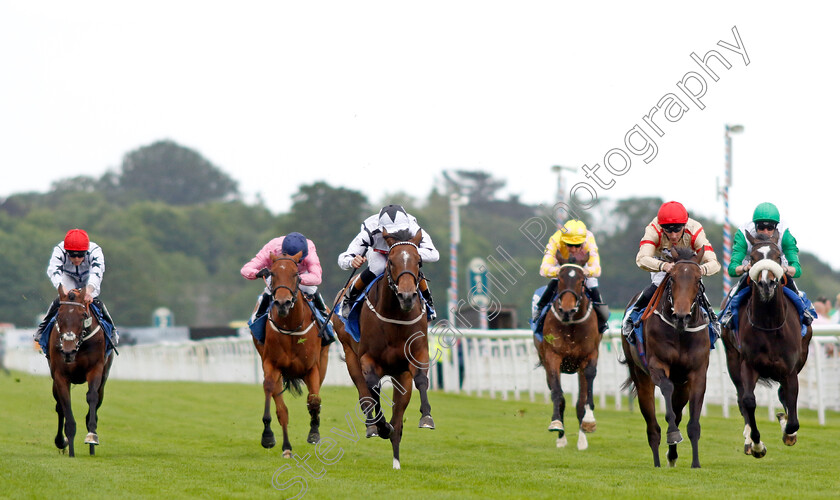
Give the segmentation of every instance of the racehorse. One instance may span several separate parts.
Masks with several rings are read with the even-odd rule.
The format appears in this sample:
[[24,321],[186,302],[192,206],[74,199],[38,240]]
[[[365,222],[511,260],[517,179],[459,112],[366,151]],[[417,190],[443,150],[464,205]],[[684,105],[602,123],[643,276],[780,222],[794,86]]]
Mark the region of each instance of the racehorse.
[[288,410],[283,400],[282,393],[291,388],[294,393],[301,394],[301,380],[305,383],[308,390],[307,407],[310,414],[310,429],[307,439],[307,443],[316,444],[321,440],[319,432],[321,400],[319,393],[327,368],[329,345],[321,346],[317,324],[300,288],[298,266],[303,252],[293,255],[281,254],[277,256],[271,255],[272,262],[269,269],[271,277],[271,302],[268,309],[269,316],[265,328],[265,341],[263,346],[254,338],[255,346],[261,357],[264,376],[263,387],[265,395],[265,402],[263,418],[264,428],[261,443],[264,448],[272,448],[276,443],[271,427],[271,398],[275,403],[277,419],[283,430],[283,458],[291,458],[292,454],[288,433]]
[[648,442],[653,454],[654,466],[660,467],[659,450],[661,430],[656,419],[654,389],[658,386],[666,402],[667,437],[668,449],[667,457],[669,466],[674,467],[678,458],[677,445],[683,438],[678,428],[686,402],[690,403],[687,429],[692,448],[692,468],[700,468],[698,443],[700,435],[700,418],[706,386],[706,374],[709,363],[710,339],[708,332],[708,320],[701,309],[703,289],[700,263],[705,252],[702,248],[696,255],[690,249],[679,247],[670,249],[673,267],[660,284],[643,316],[643,339],[644,359],[632,344],[622,335],[622,346],[630,376],[625,386],[634,386],[639,399],[639,407],[647,425]]
[[760,234],[755,238],[746,234],[752,248],[750,255],[751,268],[749,274],[751,296],[739,309],[739,321],[737,333],[726,327],[722,333],[730,377],[737,390],[739,409],[744,419],[744,453],[759,458],[765,456],[767,449],[761,440],[755,417],[756,401],[754,390],[758,381],[769,383],[770,379],[779,383],[778,397],[784,411],[777,415],[783,434],[783,442],[790,447],[796,443],[799,426],[797,402],[799,388],[798,375],[807,360],[812,331],[808,325],[805,336],[801,336],[801,324],[797,310],[789,298],[785,297],[783,280],[787,279],[781,266],[781,250],[778,245],[779,235],[776,231],[772,237]]
[[[429,358],[427,335],[428,326],[425,307],[418,293],[421,259],[417,249],[422,237],[421,230],[413,235],[408,230],[401,230],[389,235],[383,228],[383,236],[389,248],[384,276],[373,285],[364,300],[359,319],[360,339],[357,343],[347,331],[339,318],[334,318],[334,325],[344,350],[348,371],[358,391],[360,408],[364,414],[368,415],[366,437],[378,436],[383,439],[390,438],[393,451],[393,469],[400,469],[399,447],[403,429],[403,415],[410,401],[413,381],[421,396],[419,428],[435,429],[427,393],[429,382],[428,374]],[[381,378],[390,375],[393,386],[392,415],[390,423],[385,421],[380,402]]]
[[[561,373],[578,373],[579,389],[576,410],[579,426],[578,449],[583,450],[589,447],[584,433],[594,432],[596,428],[594,413],[593,384],[596,373],[601,338],[592,302],[584,291],[586,273],[573,256],[564,260],[558,251],[556,256],[560,269],[558,275],[558,292],[547,313],[543,328],[543,341],[534,340],[541,365],[545,368],[548,387],[551,391],[553,406],[552,420],[547,430],[558,432],[557,447],[564,447],[567,443],[564,427],[565,400],[561,384]],[[587,253],[580,261],[586,263],[589,257]]]
[[86,289],[74,289],[66,292],[61,284],[58,289],[59,297],[59,305],[54,325],[50,331],[48,344],[50,372],[53,380],[53,394],[56,401],[56,411],[58,415],[58,430],[55,439],[55,444],[63,453],[69,444],[69,456],[74,458],[74,439],[76,431],[76,422],[72,412],[70,390],[72,384],[89,384],[86,398],[88,405],[88,412],[86,416],[87,433],[84,443],[89,445],[90,455],[95,455],[95,446],[99,444],[97,432],[97,412],[103,401],[105,385],[114,356],[112,351],[106,359],[106,343],[105,334],[96,316],[85,302]]

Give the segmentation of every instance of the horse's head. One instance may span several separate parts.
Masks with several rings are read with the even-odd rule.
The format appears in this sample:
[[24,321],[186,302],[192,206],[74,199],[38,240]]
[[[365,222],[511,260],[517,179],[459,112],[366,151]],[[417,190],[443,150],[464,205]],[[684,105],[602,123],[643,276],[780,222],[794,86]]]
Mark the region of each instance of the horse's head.
[[57,348],[65,363],[71,363],[75,362],[76,355],[85,336],[89,331],[93,321],[85,301],[86,289],[73,289],[65,294],[63,286],[59,286],[59,306],[56,319],[56,326],[58,330],[58,337]]
[[672,247],[670,255],[673,266],[669,273],[671,291],[670,296],[673,317],[678,330],[684,329],[687,320],[690,316],[697,298],[702,291],[702,284],[701,280],[702,274],[700,265],[705,251],[703,247],[696,254],[691,249],[682,247]]
[[584,286],[586,277],[586,273],[582,265],[588,262],[589,254],[588,252],[580,258],[570,255],[568,259],[563,258],[559,251],[555,256],[558,262],[561,266],[557,276],[558,282],[558,292],[554,306],[563,321],[570,321],[574,315],[578,312],[584,293]]
[[422,238],[422,231],[418,230],[413,236],[408,230],[400,230],[393,233],[389,233],[383,229],[382,234],[386,243],[389,247],[388,258],[385,272],[388,284],[391,289],[396,295],[403,311],[408,312],[414,307],[417,299],[420,276],[421,259],[418,246]]
[[750,254],[750,265],[749,276],[758,289],[758,299],[765,303],[771,301],[777,293],[779,283],[784,275],[784,270],[781,265],[782,251],[778,244],[779,234],[777,230],[772,235],[758,234],[755,238],[747,233],[747,238],[752,247]]
[[294,255],[288,255],[284,253],[277,255],[271,254],[270,258],[272,261],[269,269],[271,276],[271,307],[277,310],[279,317],[286,317],[295,305],[299,291],[300,279],[298,265],[302,256],[302,251]]

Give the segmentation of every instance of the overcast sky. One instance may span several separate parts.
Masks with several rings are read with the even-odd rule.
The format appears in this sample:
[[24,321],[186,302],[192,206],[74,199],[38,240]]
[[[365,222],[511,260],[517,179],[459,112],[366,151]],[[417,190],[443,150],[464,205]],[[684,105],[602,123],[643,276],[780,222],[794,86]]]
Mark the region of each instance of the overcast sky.
[[[564,177],[567,188],[585,181],[598,197],[656,196],[682,201],[691,212],[723,220],[723,203],[716,195],[716,181],[724,179],[724,124],[742,124],[746,130],[733,138],[733,170],[730,214],[736,224],[748,219],[757,202],[774,201],[801,245],[840,269],[840,232],[832,227],[840,189],[836,150],[840,104],[836,55],[840,42],[837,3],[708,2],[446,2],[110,1],[61,2],[32,0],[0,2],[0,165],[3,173],[0,197],[24,191],[47,191],[54,180],[77,175],[99,176],[119,166],[124,153],[165,138],[194,149],[237,180],[247,200],[260,194],[274,212],[286,211],[299,185],[317,180],[362,191],[375,203],[387,192],[405,191],[424,198],[444,168],[481,169],[508,181],[505,194],[518,194],[524,202],[552,204],[558,182],[551,165],[573,167]],[[624,137],[636,125],[656,143],[656,156],[630,153]],[[731,67],[713,59],[708,64],[717,82],[690,57],[693,52],[702,58],[715,49]],[[584,176],[582,165],[599,165],[600,185]],[[701,93],[701,83],[691,72],[703,78],[706,94],[693,101],[677,84],[686,78],[686,92]],[[607,171],[604,158],[610,150],[611,167],[619,176]],[[636,133],[630,144],[641,149],[642,136]],[[615,147],[632,161],[627,167]]]

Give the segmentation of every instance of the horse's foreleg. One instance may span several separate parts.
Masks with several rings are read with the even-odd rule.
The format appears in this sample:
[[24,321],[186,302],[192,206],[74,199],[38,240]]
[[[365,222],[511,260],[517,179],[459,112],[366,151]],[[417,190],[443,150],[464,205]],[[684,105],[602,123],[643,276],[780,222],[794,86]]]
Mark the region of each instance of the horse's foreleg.
[[558,439],[564,437],[565,433],[564,424],[565,399],[561,384],[560,366],[561,362],[560,357],[547,352],[543,355],[544,359],[543,365],[546,372],[546,379],[551,395],[553,406],[552,418],[549,426],[548,431],[558,432]]
[[660,467],[659,447],[661,439],[661,429],[656,419],[655,412],[655,386],[649,377],[633,365],[631,360],[630,365],[631,378],[635,385],[638,398],[638,402],[640,410],[646,422],[646,430],[649,444],[653,457],[655,467]]
[[88,386],[88,390],[86,395],[86,399],[88,406],[88,412],[86,416],[87,428],[88,433],[85,438],[84,443],[90,445],[90,454],[94,456],[94,446],[99,444],[97,430],[98,417],[97,412],[100,402],[99,400],[102,381],[102,374],[101,370],[94,370],[89,373],[87,378]]
[[597,369],[595,362],[590,361],[583,371],[579,373],[579,391],[576,409],[580,430],[587,433],[595,432],[597,426],[594,414],[594,406],[593,393],[594,379],[596,375]]
[[59,389],[56,381],[53,382],[53,395],[56,402],[56,412],[58,416],[58,427],[56,436],[54,441],[57,448],[63,452],[68,447],[68,441],[64,435],[63,428],[65,419],[64,412]]
[[317,367],[313,367],[306,376],[305,380],[308,390],[307,406],[310,416],[310,431],[306,441],[311,444],[317,444],[320,440],[319,428],[320,422],[321,399],[319,394],[320,392],[320,384],[322,377]]
[[412,376],[410,372],[403,372],[398,379],[399,385],[394,385],[393,395],[394,399],[394,404],[392,412],[391,424],[393,428],[390,438],[392,444],[393,454],[393,469],[400,469],[399,447],[403,430],[403,417],[410,400],[412,388],[411,386]]
[[391,435],[393,428],[386,420],[383,413],[380,401],[381,379],[376,366],[369,356],[365,355],[360,359],[362,372],[364,376],[369,395],[366,400],[360,399],[360,403],[363,412],[369,416],[367,423],[369,436],[371,431],[370,427],[375,425],[376,429],[375,435],[383,439],[388,439]]
[[742,405],[750,432],[748,437],[752,442],[750,452],[756,458],[761,458],[766,455],[767,450],[760,438],[760,432],[758,431],[755,416],[755,412],[757,405],[755,394],[755,386],[758,379],[758,374],[743,362],[741,368],[741,377],[743,384]]
[[[283,442],[282,449],[284,458],[291,458],[292,454],[292,447],[290,443],[288,432],[288,421],[289,423],[288,409],[283,399],[282,395],[283,391],[281,382],[275,385],[275,390],[273,394],[273,398],[275,403],[276,413],[277,419],[282,429],[283,435]],[[282,382],[282,375],[280,379]]]
[[[76,431],[76,423],[72,413],[70,389],[70,382],[62,378],[54,379],[54,394],[57,394],[57,400],[61,408],[59,420],[60,422],[62,413],[64,417],[64,425],[65,445],[69,447],[69,456],[74,458],[74,439]],[[59,435],[56,438],[56,444],[61,450],[64,446],[59,446]]]
[[326,376],[329,358],[329,352],[331,343],[327,345],[321,347],[320,356],[318,366],[320,377],[319,385],[323,385]]
[[700,468],[699,455],[699,440],[701,432],[700,418],[704,401],[706,386],[706,376],[708,365],[690,373],[688,377],[689,420],[687,426],[687,431],[692,447],[692,468]]
[[683,440],[677,424],[676,414],[674,410],[674,403],[673,399],[674,393],[674,385],[663,369],[650,367],[650,375],[652,380],[659,388],[665,400],[666,406],[666,413],[665,417],[668,424],[666,439],[667,444],[678,444]]
[[264,425],[264,429],[261,440],[261,445],[265,448],[269,449],[275,446],[276,442],[274,435],[271,429],[271,399],[279,378],[279,372],[275,372],[270,366],[264,363],[264,379],[263,386],[265,399],[264,400],[264,413],[262,419]]
[[[412,363],[409,364],[409,377],[413,379],[415,385],[420,395],[420,409],[421,417],[419,423],[419,428],[434,429],[435,427],[434,421],[431,415],[431,408],[427,392],[430,384],[428,374],[428,368],[424,368],[416,366]],[[426,358],[429,358],[427,353]]]
[[787,379],[781,382],[778,394],[783,407],[786,411],[786,423],[783,430],[783,441],[785,445],[792,446],[797,442],[797,433],[800,426],[798,418],[798,412],[797,405],[799,388],[798,379],[798,374],[794,372],[788,375]]

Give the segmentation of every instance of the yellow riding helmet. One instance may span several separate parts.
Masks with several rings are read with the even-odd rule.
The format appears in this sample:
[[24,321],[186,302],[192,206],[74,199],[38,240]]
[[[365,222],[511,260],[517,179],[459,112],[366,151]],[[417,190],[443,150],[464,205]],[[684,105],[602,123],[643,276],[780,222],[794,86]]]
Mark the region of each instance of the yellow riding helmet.
[[578,245],[582,244],[586,241],[587,231],[586,225],[582,221],[573,219],[568,221],[567,221],[563,227],[560,239],[564,244]]

